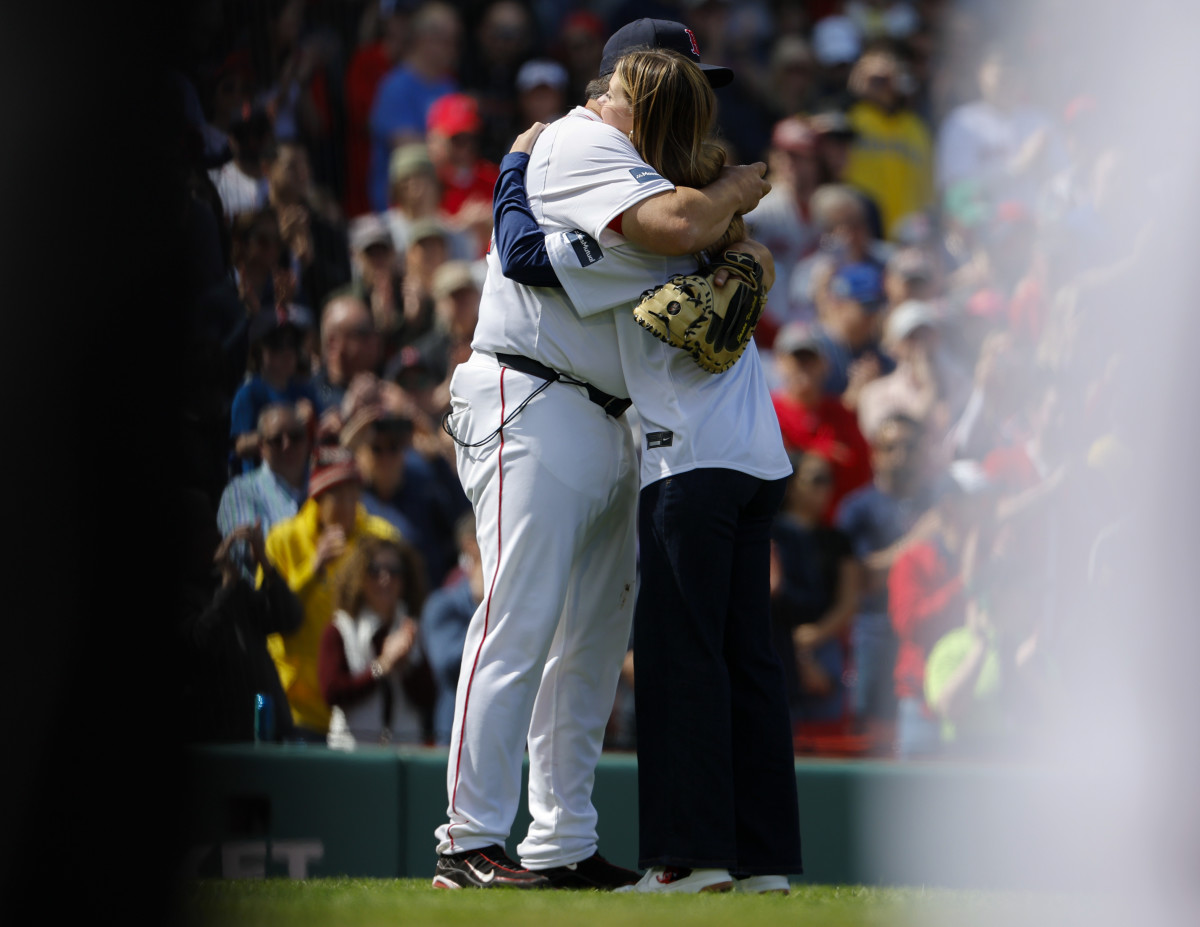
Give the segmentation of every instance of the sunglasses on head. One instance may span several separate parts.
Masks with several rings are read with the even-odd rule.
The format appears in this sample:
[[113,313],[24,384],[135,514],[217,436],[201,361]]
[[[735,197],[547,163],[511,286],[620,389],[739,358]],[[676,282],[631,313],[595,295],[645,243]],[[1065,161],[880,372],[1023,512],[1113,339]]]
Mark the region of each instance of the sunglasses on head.
[[277,449],[282,447],[286,438],[289,443],[293,444],[297,444],[306,437],[306,430],[302,425],[291,429],[287,429],[271,436],[266,436],[262,439],[267,446]]
[[394,578],[400,578],[402,574],[401,568],[397,565],[390,564],[372,563],[367,568],[367,574],[375,579],[385,573]]

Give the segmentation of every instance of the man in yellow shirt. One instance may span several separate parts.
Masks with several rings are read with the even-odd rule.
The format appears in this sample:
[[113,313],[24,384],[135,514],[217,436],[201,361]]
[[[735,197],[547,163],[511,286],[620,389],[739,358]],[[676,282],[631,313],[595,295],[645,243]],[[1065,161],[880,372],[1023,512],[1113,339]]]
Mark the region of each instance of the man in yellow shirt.
[[896,55],[884,50],[873,50],[863,54],[851,73],[848,87],[857,100],[848,110],[847,117],[856,135],[842,179],[871,196],[879,206],[885,237],[894,241],[899,222],[910,214],[923,211],[933,204],[932,138],[922,119],[905,104],[902,69]]
[[267,646],[275,663],[299,735],[308,740],[324,742],[331,713],[321,693],[318,681],[318,656],[322,635],[333,614],[333,577],[364,536],[398,539],[400,535],[388,521],[368,514],[360,500],[361,479],[351,451],[340,446],[320,446],[315,455],[309,479],[309,496],[295,516],[273,526],[265,542],[268,559],[302,603],[304,618],[300,628],[291,634],[271,634]]

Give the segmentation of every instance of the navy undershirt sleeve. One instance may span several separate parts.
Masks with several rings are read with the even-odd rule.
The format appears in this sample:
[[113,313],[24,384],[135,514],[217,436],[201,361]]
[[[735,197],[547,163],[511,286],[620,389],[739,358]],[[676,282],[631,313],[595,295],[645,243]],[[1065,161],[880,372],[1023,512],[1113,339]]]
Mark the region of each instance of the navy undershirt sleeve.
[[503,157],[500,166],[500,173],[494,188],[493,207],[495,239],[504,276],[527,286],[562,287],[551,264],[545,244],[545,238],[530,209],[525,187],[525,173],[530,156],[522,152],[512,152]]

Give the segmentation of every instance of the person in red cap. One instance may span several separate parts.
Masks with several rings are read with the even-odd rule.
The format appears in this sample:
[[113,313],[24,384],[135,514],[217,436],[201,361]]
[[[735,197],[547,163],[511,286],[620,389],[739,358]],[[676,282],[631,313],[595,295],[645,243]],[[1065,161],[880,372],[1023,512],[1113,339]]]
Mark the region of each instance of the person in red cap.
[[426,143],[442,189],[440,210],[456,227],[474,231],[480,257],[485,252],[491,231],[493,190],[499,173],[498,166],[480,155],[480,137],[483,125],[476,99],[465,93],[452,93],[439,98],[430,108],[427,119]]
[[274,525],[266,539],[267,559],[300,600],[305,615],[301,627],[289,634],[271,634],[267,644],[286,694],[298,737],[324,743],[330,720],[330,709],[321,692],[318,669],[322,636],[333,615],[333,576],[365,536],[396,540],[401,535],[387,520],[369,515],[360,500],[361,478],[351,450],[335,445],[321,445],[314,454],[309,477],[309,496],[294,517]]

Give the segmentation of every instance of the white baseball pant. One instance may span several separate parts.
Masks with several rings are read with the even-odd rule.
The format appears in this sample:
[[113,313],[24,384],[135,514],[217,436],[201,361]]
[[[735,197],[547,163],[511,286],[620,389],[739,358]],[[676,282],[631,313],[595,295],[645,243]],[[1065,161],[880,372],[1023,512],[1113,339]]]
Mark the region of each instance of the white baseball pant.
[[[607,416],[579,387],[553,382],[492,439],[476,448],[457,447],[458,474],[475,511],[484,578],[484,597],[468,628],[457,692],[447,773],[448,821],[436,830],[440,855],[506,843],[519,803],[521,766],[528,744],[530,830],[517,849],[522,864],[535,870],[586,860],[597,849],[596,814],[591,798],[595,770],[629,638],[635,594],[637,459],[628,421]],[[475,353],[453,376],[451,425],[461,442],[474,443],[489,435],[518,404],[546,381],[502,366],[492,357]]]

